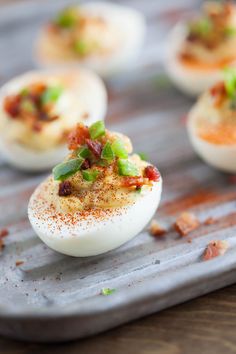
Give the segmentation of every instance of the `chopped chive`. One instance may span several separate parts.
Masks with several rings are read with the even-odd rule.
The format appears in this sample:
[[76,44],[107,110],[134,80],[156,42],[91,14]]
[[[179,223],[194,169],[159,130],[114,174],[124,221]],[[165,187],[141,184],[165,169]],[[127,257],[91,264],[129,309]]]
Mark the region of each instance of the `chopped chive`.
[[73,27],[76,23],[77,17],[76,10],[72,8],[68,8],[60,12],[55,20],[55,23],[59,26],[63,28],[69,28]]
[[51,86],[46,89],[42,95],[41,100],[42,104],[46,105],[47,104],[52,102],[56,102],[59,98],[61,95],[63,91],[63,88],[60,86]]
[[98,121],[96,122],[90,126],[89,130],[91,139],[93,139],[93,140],[98,138],[104,135],[105,135],[105,126],[103,121]]
[[100,172],[97,170],[96,170],[86,169],[88,170],[84,170],[82,171],[83,179],[89,182],[94,182],[97,178]]
[[101,294],[105,296],[107,296],[112,294],[117,290],[115,288],[111,289],[112,288],[104,288],[101,290]]
[[115,156],[111,145],[110,142],[106,142],[105,146],[104,146],[102,151],[101,158],[109,161],[113,160]]
[[75,52],[81,55],[82,56],[86,55],[90,52],[91,46],[89,46],[89,45],[86,41],[79,39],[81,40],[77,40],[74,44],[74,48]]
[[76,154],[77,156],[85,159],[89,157],[90,155],[90,150],[85,146],[83,146],[79,148],[76,152]]
[[142,152],[138,153],[138,154],[141,160],[146,161],[148,160],[148,157],[146,153]]
[[124,159],[119,159],[118,162],[118,169],[119,175],[124,176],[138,176],[139,174],[139,172],[136,166],[128,160]]
[[236,69],[234,68],[225,68],[224,71],[224,81],[227,94],[228,97],[233,100],[234,98],[235,100],[236,92]]
[[128,157],[128,153],[122,140],[120,139],[118,139],[114,141],[111,146],[113,151],[116,156],[123,159],[127,159]]
[[85,159],[80,158],[76,158],[67,161],[63,163],[59,164],[53,168],[53,175],[55,180],[59,180],[62,181],[66,179],[75,173],[79,170],[84,160]]

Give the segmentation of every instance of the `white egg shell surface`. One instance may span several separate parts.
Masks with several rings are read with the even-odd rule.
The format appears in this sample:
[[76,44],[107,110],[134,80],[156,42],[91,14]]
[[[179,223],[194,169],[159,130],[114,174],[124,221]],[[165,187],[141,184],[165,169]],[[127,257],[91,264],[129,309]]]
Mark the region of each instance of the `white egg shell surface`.
[[203,139],[197,134],[197,122],[199,115],[199,109],[201,109],[197,103],[190,112],[188,116],[187,124],[187,128],[190,141],[194,149],[199,156],[206,162],[213,167],[223,171],[227,172],[236,173],[236,158],[235,160],[236,152],[236,145],[230,145],[214,144]]
[[96,55],[96,54],[82,58],[68,58],[62,51],[50,42],[46,30],[42,30],[39,36],[36,48],[35,59],[38,64],[45,67],[58,65],[62,66],[67,64],[74,65],[78,65],[79,64],[93,70],[103,77],[108,77],[130,68],[141,49],[144,39],[146,31],[146,26],[144,17],[141,13],[134,9],[116,4],[107,2],[90,2],[79,5],[79,7],[86,14],[102,18],[113,27],[115,33],[114,40],[117,46],[112,52],[106,55]]
[[101,254],[117,248],[137,235],[147,224],[153,216],[159,204],[162,190],[162,181],[161,178],[158,182],[154,182],[152,188],[141,193],[134,203],[125,207],[110,209],[92,209],[84,213],[76,213],[72,216],[68,214],[59,214],[52,211],[47,200],[42,198],[43,192],[47,185],[47,180],[36,189],[31,198],[29,203],[28,212],[29,219],[33,228],[38,236],[51,248],[61,253],[72,256],[81,257],[92,256]]
[[[63,160],[67,153],[66,143],[54,146],[50,145],[50,137],[60,135],[63,129],[72,129],[77,123],[81,121],[89,125],[98,120],[103,120],[107,109],[107,95],[105,87],[100,78],[95,74],[84,69],[64,70],[59,71],[55,70],[33,71],[22,75],[13,79],[4,85],[0,90],[0,151],[4,158],[12,165],[17,168],[28,171],[38,171],[48,169],[54,166]],[[18,123],[16,119],[11,119],[3,109],[3,101],[6,96],[18,93],[24,87],[35,82],[45,82],[51,85],[60,83],[63,87],[63,92],[55,106],[55,114],[59,114],[60,118],[47,124],[44,128],[48,137],[44,142],[50,146],[44,149],[33,149],[15,140],[14,136],[17,129],[17,135],[22,128],[22,123]],[[35,139],[40,140],[40,135],[38,135]]]
[[176,86],[178,88],[184,93],[188,95],[193,97],[197,96],[222,78],[222,68],[216,69],[212,68],[208,70],[205,68],[203,69],[199,68],[195,69],[185,65],[179,60],[178,55],[180,52],[183,43],[186,37],[186,25],[183,23],[179,23],[172,31],[167,39],[166,44],[165,59],[165,64],[166,70],[170,78]]

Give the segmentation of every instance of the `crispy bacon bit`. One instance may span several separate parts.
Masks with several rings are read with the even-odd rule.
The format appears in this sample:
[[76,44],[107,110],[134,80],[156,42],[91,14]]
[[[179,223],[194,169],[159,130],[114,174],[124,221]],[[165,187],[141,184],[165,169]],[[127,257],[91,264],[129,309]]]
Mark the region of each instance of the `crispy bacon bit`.
[[179,216],[174,225],[174,226],[176,230],[181,236],[185,236],[192,231],[200,226],[200,222],[199,221],[194,214],[188,212],[184,212]]
[[3,250],[5,246],[3,241],[4,240],[0,239],[0,250]]
[[210,217],[206,219],[204,223],[206,225],[210,225],[214,224],[215,220],[211,217]]
[[159,182],[160,174],[158,170],[155,166],[150,166],[152,165],[148,166],[147,166],[144,171],[144,176],[148,178],[149,180],[157,182],[158,180]]
[[19,115],[20,111],[20,103],[21,99],[20,95],[17,95],[13,96],[9,96],[5,97],[4,102],[4,110],[13,118],[15,118]]
[[122,186],[127,187],[127,188],[130,187],[141,187],[145,184],[147,183],[147,179],[144,178],[140,176],[129,177],[127,176],[128,177],[123,177],[122,182]]
[[4,228],[0,230],[0,238],[3,238],[9,235],[9,233],[8,229]]
[[224,254],[227,250],[229,246],[227,241],[215,240],[217,241],[211,241],[207,246],[204,252],[203,256],[203,260],[206,261],[219,256],[224,255]]
[[214,100],[214,103],[215,107],[220,107],[224,100],[225,100],[226,96],[226,91],[225,86],[223,81],[218,83],[211,88],[210,92]]
[[85,159],[81,167],[82,170],[85,170],[90,168],[91,166],[90,160],[89,159]]
[[102,149],[102,144],[99,142],[95,140],[87,139],[86,138],[86,143],[89,149],[94,155],[96,158],[100,158],[101,157]]
[[71,195],[72,191],[72,187],[70,182],[68,181],[64,181],[59,184],[59,188],[58,195],[61,196],[67,196]]
[[161,225],[156,221],[158,220],[153,219],[151,222],[149,229],[149,232],[152,236],[157,237],[164,236],[162,235],[166,234],[167,230]]
[[236,175],[229,175],[228,178],[229,182],[232,184],[236,184]]
[[17,260],[15,263],[16,266],[20,266],[20,265],[24,264],[24,261],[21,260]]
[[78,125],[77,123],[76,129],[75,129],[69,134],[68,139],[68,146],[69,150],[76,150],[78,147],[78,145],[82,145],[85,144],[87,138],[88,140],[90,138],[88,127],[83,125],[84,124],[79,123]]

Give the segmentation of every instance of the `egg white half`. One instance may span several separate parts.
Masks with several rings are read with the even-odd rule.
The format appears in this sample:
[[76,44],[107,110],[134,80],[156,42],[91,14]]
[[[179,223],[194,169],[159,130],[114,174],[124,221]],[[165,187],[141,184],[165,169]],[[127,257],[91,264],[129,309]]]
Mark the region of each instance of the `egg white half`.
[[184,93],[193,97],[197,96],[222,78],[222,70],[220,69],[203,70],[199,69],[195,70],[181,63],[181,62],[178,58],[182,45],[186,37],[186,25],[183,23],[179,23],[172,31],[167,39],[166,45],[165,60],[165,64],[166,70],[170,78],[176,86],[178,88]]
[[[11,129],[9,125],[5,125],[4,120],[11,120],[3,110],[2,105],[5,96],[17,93],[20,89],[31,83],[45,80],[49,77],[57,77],[57,75],[73,75],[74,78],[78,77],[78,87],[70,92],[65,94],[58,102],[57,111],[69,120],[68,125],[72,129],[80,120],[89,125],[98,120],[103,120],[107,109],[107,94],[104,84],[98,76],[87,70],[83,69],[64,69],[59,71],[55,70],[33,71],[22,75],[11,80],[0,89],[0,151],[5,160],[18,169],[29,171],[39,171],[51,168],[63,160],[67,153],[66,143],[47,150],[33,150],[11,139],[4,129]],[[60,134],[60,125],[55,122],[51,123],[52,132]],[[82,119],[84,114],[88,114],[86,120]],[[11,124],[15,124],[12,120]]]
[[144,40],[146,30],[146,26],[144,17],[141,13],[134,9],[116,4],[107,2],[87,2],[78,6],[89,14],[98,16],[103,18],[117,28],[117,33],[119,37],[120,47],[110,54],[101,56],[95,55],[85,59],[65,60],[56,49],[51,46],[48,40],[47,33],[43,30],[40,34],[37,43],[35,57],[37,64],[44,67],[57,66],[62,66],[68,64],[73,65],[77,65],[79,64],[93,70],[103,77],[114,75],[124,70],[128,70],[131,66],[139,53]]
[[223,171],[227,172],[236,173],[236,145],[226,145],[214,144],[207,141],[198,136],[196,126],[198,110],[194,106],[188,116],[187,124],[187,128],[190,141],[194,149],[199,156],[206,162],[210,165],[214,167]]
[[66,214],[62,216],[56,214],[50,210],[49,203],[45,202],[40,196],[47,182],[47,180],[37,188],[31,197],[28,208],[28,215],[32,226],[37,235],[51,248],[61,253],[72,256],[82,257],[98,255],[107,252],[120,246],[134,237],[144,228],[153,216],[159,204],[162,190],[162,182],[160,178],[160,181],[154,183],[152,189],[141,193],[137,198],[134,203],[125,207],[99,211],[92,211],[85,216],[79,213],[73,215],[73,222],[71,222],[71,216]]

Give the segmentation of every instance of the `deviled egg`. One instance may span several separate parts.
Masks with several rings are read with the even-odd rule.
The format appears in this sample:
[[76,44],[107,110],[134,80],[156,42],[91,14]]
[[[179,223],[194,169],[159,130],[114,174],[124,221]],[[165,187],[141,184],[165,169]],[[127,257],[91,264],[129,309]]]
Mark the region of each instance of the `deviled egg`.
[[212,1],[203,3],[203,9],[202,14],[186,23],[179,23],[173,30],[167,42],[167,53],[165,61],[168,74],[173,81],[184,93],[195,96],[201,93],[220,79],[222,68],[235,62],[236,58],[236,6],[232,3],[228,1]]
[[107,97],[104,85],[100,79],[94,74],[86,70],[62,70],[60,71],[35,71],[29,72],[11,80],[0,89],[0,151],[7,161],[14,166],[23,170],[36,171],[51,168],[65,157],[67,152],[66,143],[68,135],[73,127],[80,121],[90,124],[96,120],[95,116],[103,120],[107,107]]
[[215,167],[224,171],[236,173],[236,107],[236,69],[227,69],[225,72],[225,76],[224,81],[220,81],[210,88],[201,96],[188,115],[187,126],[190,139],[195,150],[206,162]]
[[53,174],[37,187],[31,197],[28,208],[28,215],[32,226],[36,233],[48,246],[57,251],[72,256],[88,256],[97,255],[111,250],[125,243],[139,233],[152,217],[159,203],[162,189],[162,179],[156,167],[143,160],[136,154],[130,155],[132,151],[132,144],[127,136],[106,130],[102,121],[98,121],[89,127],[79,123],[69,138],[69,155],[64,161],[53,169]]
[[36,61],[42,66],[74,64],[80,64],[93,70],[103,76],[107,76],[128,68],[136,58],[141,48],[144,39],[145,29],[145,21],[143,15],[134,9],[108,2],[90,2],[69,7],[58,13],[41,32],[38,39],[36,49]]

